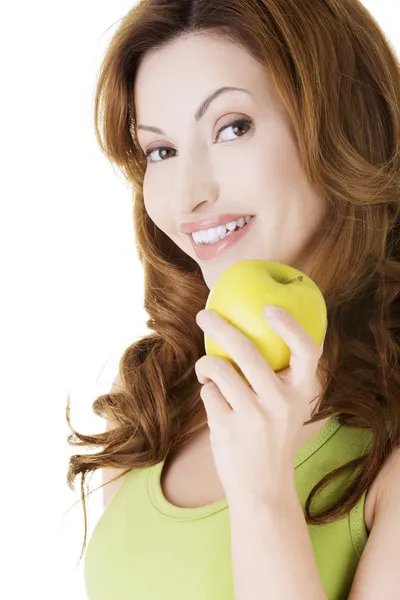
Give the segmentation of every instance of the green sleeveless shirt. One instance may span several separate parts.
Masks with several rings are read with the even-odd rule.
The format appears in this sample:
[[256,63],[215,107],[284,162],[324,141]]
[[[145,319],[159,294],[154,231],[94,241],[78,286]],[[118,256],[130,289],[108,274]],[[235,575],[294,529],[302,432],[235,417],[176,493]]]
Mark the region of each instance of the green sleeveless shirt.
[[[84,577],[88,600],[234,600],[233,577],[231,563],[229,509],[225,498],[214,503],[196,508],[184,508],[173,505],[164,497],[161,485],[163,461],[154,466],[129,471],[107,505],[95,527],[87,545],[84,563]],[[317,565],[328,600],[344,600],[348,595],[357,566],[368,537],[364,519],[365,492],[357,504],[349,514],[333,523],[308,526]],[[372,430],[341,426],[336,416],[329,419],[321,429],[298,450],[295,461],[295,474],[297,491],[303,510],[308,495],[315,483],[335,468],[367,452],[372,440]],[[318,494],[311,507],[312,514],[330,505],[353,475],[358,473],[341,475]]]

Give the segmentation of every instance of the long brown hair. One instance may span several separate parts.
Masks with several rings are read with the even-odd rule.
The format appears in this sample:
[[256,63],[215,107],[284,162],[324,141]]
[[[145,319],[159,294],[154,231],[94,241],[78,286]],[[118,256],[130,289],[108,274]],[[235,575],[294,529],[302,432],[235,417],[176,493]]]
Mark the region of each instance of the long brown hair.
[[[98,450],[94,453],[71,455],[67,479],[72,490],[75,477],[81,473],[81,496],[86,524],[81,559],[85,548],[87,535],[84,485],[87,474],[104,467],[122,468],[121,476],[132,469],[152,466],[176,451],[205,426],[207,419],[193,365],[205,352],[202,330],[196,325],[195,316],[204,307],[209,293],[198,264],[178,247],[151,221],[144,207],[143,188],[146,160],[135,135],[134,81],[139,64],[147,52],[158,50],[179,37],[190,33],[221,35],[246,49],[264,67],[290,117],[304,171],[317,192],[329,205],[325,236],[318,233],[318,248],[311,276],[324,295],[328,311],[328,330],[319,370],[325,384],[310,423],[335,415],[348,426],[372,429],[373,441],[369,453],[333,471],[313,488],[306,505],[306,523],[318,525],[344,517],[370,486],[383,464],[400,439],[400,65],[392,46],[366,8],[358,0],[229,0],[142,0],[124,16],[107,49],[98,77],[94,109],[95,130],[98,143],[110,162],[117,165],[134,189],[134,228],[139,259],[144,269],[144,305],[150,317],[146,323],[153,332],[128,346],[119,362],[120,389],[97,397],[93,404],[93,412],[115,424],[115,429],[94,435],[83,435],[71,427],[69,401],[65,412],[72,435],[68,436],[69,444]],[[357,473],[338,502],[319,515],[310,514],[311,500],[319,488],[344,471],[357,467]]]

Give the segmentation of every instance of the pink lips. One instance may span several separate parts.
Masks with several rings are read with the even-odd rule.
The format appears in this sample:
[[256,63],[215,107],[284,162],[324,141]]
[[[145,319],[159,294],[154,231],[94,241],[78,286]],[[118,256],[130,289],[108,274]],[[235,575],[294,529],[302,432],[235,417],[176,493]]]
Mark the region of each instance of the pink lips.
[[242,214],[231,214],[209,215],[204,218],[182,224],[180,229],[184,233],[190,234],[195,231],[203,230],[223,225],[232,221],[235,221],[241,217],[246,217],[247,214],[240,213]]
[[[202,260],[208,260],[216,257],[226,251],[243,238],[252,228],[256,219],[254,215],[249,222],[241,228],[238,229],[224,238],[214,243],[208,244],[196,244],[192,235],[190,235],[191,243],[198,258]],[[230,221],[224,221],[225,223]]]

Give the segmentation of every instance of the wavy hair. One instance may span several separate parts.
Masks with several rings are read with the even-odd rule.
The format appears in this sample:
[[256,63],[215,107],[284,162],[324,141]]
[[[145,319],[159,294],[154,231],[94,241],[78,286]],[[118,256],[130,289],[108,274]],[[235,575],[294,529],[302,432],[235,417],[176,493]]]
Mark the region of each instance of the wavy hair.
[[[318,249],[310,276],[317,283],[326,300],[329,324],[319,371],[323,387],[309,424],[336,414],[343,425],[371,429],[374,437],[369,452],[331,472],[314,487],[306,502],[306,522],[316,525],[342,518],[369,488],[389,454],[400,444],[400,201],[400,65],[394,49],[368,10],[358,0],[229,0],[142,0],[124,16],[109,44],[98,75],[94,106],[95,135],[99,145],[108,160],[119,168],[134,190],[133,217],[138,256],[144,271],[144,306],[150,318],[145,322],[152,332],[127,347],[119,362],[120,387],[94,400],[93,413],[115,424],[114,429],[93,435],[80,434],[71,426],[69,399],[66,410],[70,445],[96,450],[90,454],[76,454],[70,457],[67,481],[72,490],[75,478],[81,474],[81,497],[86,525],[81,557],[86,547],[87,529],[84,485],[88,473],[107,466],[123,470],[117,479],[134,468],[151,467],[179,449],[207,424],[207,419],[194,364],[205,352],[203,333],[194,318],[205,305],[209,292],[198,264],[171,241],[150,219],[144,207],[143,184],[147,161],[135,135],[134,83],[141,58],[188,34],[219,35],[245,49],[262,64],[290,117],[304,171],[316,191],[329,204],[325,236],[318,235]],[[311,502],[317,491],[341,473],[357,468],[357,472],[337,502],[320,514],[311,514]]]

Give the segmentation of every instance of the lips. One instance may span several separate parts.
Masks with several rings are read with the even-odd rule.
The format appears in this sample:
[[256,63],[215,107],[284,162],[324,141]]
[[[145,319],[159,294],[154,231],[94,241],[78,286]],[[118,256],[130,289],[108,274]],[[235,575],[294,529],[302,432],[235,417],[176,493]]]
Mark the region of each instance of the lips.
[[238,213],[236,214],[230,214],[210,215],[196,221],[189,222],[182,224],[180,228],[182,232],[190,235],[192,232],[211,228],[226,224],[232,221],[235,221],[241,217],[245,218],[248,213]]
[[[241,228],[239,228],[222,239],[218,240],[217,242],[206,244],[196,244],[192,235],[190,235],[191,243],[198,258],[202,260],[207,260],[218,257],[236,244],[240,242],[253,227],[256,220],[254,215],[249,222]],[[243,215],[239,215],[238,218]]]

